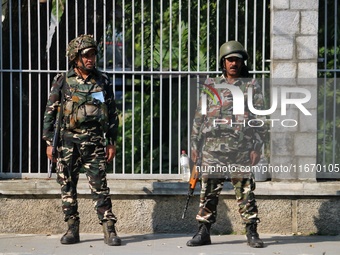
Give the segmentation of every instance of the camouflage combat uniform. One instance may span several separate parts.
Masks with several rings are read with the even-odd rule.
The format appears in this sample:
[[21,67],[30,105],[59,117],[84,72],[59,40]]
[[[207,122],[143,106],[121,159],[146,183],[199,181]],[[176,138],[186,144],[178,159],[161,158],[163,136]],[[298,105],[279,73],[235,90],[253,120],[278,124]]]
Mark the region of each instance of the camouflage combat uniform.
[[[233,184],[240,215],[245,223],[254,223],[259,222],[257,206],[254,193],[255,183],[252,172],[246,172],[240,171],[241,166],[250,166],[250,151],[255,150],[260,152],[266,132],[265,124],[261,127],[260,123],[256,123],[256,117],[249,110],[247,104],[247,94],[248,88],[252,88],[253,94],[253,104],[256,109],[260,109],[263,105],[263,98],[260,90],[260,86],[253,80],[238,79],[233,85],[238,86],[244,94],[245,98],[245,111],[243,115],[233,115],[233,98],[229,89],[223,88],[215,88],[215,84],[222,84],[228,81],[222,76],[214,79],[210,78],[205,81],[205,85],[214,87],[221,99],[222,105],[216,95],[214,99],[206,95],[207,100],[206,115],[202,115],[202,96],[196,111],[191,138],[191,145],[193,150],[198,150],[202,156],[200,206],[196,219],[202,223],[215,223],[217,214],[216,216],[219,195],[223,187],[224,182],[227,177],[231,178],[231,183]],[[224,165],[224,171],[216,172],[208,171],[211,166],[221,169]],[[223,124],[216,125],[216,119],[224,120]],[[247,125],[249,119],[254,119],[251,125],[257,127],[251,127]]]
[[58,148],[57,181],[61,186],[62,206],[65,217],[65,221],[72,219],[78,220],[79,218],[77,199],[77,185],[81,168],[84,169],[88,180],[98,217],[100,222],[110,220],[116,222],[116,218],[112,212],[112,205],[107,184],[106,173],[107,162],[105,149],[107,145],[114,145],[116,138],[119,119],[117,114],[112,85],[107,76],[95,69],[90,74],[85,80],[81,77],[71,68],[66,74],[66,81],[63,83],[64,77],[61,73],[54,78],[44,117],[43,138],[47,143],[47,145],[52,145],[54,127],[61,98],[61,93],[65,94],[63,120],[61,124],[61,143]]

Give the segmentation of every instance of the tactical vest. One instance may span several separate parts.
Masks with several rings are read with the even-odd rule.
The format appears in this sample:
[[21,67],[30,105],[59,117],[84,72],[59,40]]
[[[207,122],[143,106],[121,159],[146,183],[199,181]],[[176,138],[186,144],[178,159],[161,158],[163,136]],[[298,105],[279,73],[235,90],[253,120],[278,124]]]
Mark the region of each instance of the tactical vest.
[[[238,150],[240,147],[246,149],[247,140],[252,136],[253,130],[248,127],[247,123],[249,119],[249,111],[245,105],[245,114],[233,115],[233,104],[240,102],[235,102],[229,90],[224,88],[217,88],[213,85],[221,83],[220,79],[216,77],[210,85],[214,87],[222,102],[222,105],[216,95],[212,93],[213,97],[207,96],[207,113],[204,120],[204,127],[202,131],[206,137],[206,141],[205,148],[210,151],[220,151],[224,152]],[[251,83],[247,82],[242,82],[239,86],[245,97],[245,104],[247,101],[247,90]]]
[[105,102],[106,92],[104,89],[104,84],[80,84],[74,79],[68,79],[67,77],[65,85],[67,87],[64,89],[65,93],[64,112],[64,122],[66,130],[72,130],[77,128],[81,128],[82,123],[92,122],[96,122],[100,123],[102,128],[105,133],[108,128],[108,110],[107,106]]

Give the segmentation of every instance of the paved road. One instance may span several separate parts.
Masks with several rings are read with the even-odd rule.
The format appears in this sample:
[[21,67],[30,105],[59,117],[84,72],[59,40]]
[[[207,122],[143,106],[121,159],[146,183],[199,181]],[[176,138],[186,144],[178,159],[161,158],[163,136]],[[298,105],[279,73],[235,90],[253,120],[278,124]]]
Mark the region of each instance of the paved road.
[[216,255],[220,254],[237,255],[340,255],[340,236],[306,236],[260,235],[265,243],[265,247],[261,249],[252,248],[246,245],[245,236],[237,235],[212,236],[212,245],[197,247],[186,247],[186,242],[192,236],[173,234],[125,235],[121,236],[122,240],[122,246],[116,247],[111,247],[104,244],[102,234],[81,234],[81,242],[73,245],[61,245],[59,241],[61,235],[44,236],[46,235],[28,235],[0,234],[0,255],[14,255],[18,254],[23,255],[79,255],[102,255],[115,254],[144,255],[148,254],[175,255],[202,255],[211,254]]

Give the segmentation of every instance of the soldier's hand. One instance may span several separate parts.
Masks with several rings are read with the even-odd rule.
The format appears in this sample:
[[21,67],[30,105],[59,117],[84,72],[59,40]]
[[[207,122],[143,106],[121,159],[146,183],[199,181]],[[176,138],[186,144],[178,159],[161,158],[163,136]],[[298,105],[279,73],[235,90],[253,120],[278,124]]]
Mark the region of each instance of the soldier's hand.
[[194,163],[196,163],[196,162],[198,155],[198,151],[196,150],[192,150],[191,153],[191,158]]
[[250,161],[252,166],[253,166],[257,165],[260,160],[261,156],[261,154],[259,152],[255,151],[251,151],[250,154]]
[[50,145],[46,147],[46,154],[49,159],[53,162],[57,162],[57,161],[56,157],[54,160],[52,154],[53,150],[53,147],[54,146]]
[[106,148],[106,154],[107,162],[108,162],[112,161],[116,154],[116,146],[114,145],[107,145]]
[[52,150],[53,152],[53,146],[47,146],[46,151],[47,156],[51,161],[55,162],[58,160],[54,159],[53,161]]

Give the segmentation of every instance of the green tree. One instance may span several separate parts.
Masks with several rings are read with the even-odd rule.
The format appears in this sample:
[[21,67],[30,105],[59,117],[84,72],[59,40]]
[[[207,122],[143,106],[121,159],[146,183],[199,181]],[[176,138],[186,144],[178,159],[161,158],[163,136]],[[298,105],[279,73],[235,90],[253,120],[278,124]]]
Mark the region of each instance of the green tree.
[[[227,40],[238,40],[247,45],[247,49],[250,55],[255,57],[255,67],[262,69],[262,59],[263,45],[261,40],[254,41],[254,33],[262,32],[269,35],[268,31],[262,31],[263,23],[269,23],[269,14],[266,15],[267,20],[260,19],[254,20],[255,14],[264,9],[262,1],[256,6],[250,1],[242,0],[238,1],[238,7],[234,1],[230,1],[228,7],[226,1],[218,1],[202,2],[197,0],[185,1],[141,1],[125,4],[124,19],[119,21],[115,20],[115,27],[118,32],[124,31],[125,54],[135,70],[150,71],[202,71],[215,72],[219,70],[218,61],[218,52],[220,45]],[[191,76],[166,75],[150,75],[134,76],[134,91],[126,93],[125,101],[133,103],[134,108],[124,111],[124,120],[125,126],[120,126],[120,132],[125,134],[125,140],[120,142],[125,144],[125,166],[127,172],[140,172],[159,171],[159,161],[163,162],[162,171],[177,172],[178,152],[186,146],[188,126],[180,127],[180,134],[172,132],[179,119],[185,123],[187,119],[187,86],[180,86],[187,83]],[[118,165],[123,164],[122,157],[118,149],[117,161]],[[249,23],[247,32],[245,24],[246,20],[254,21]],[[171,132],[172,136],[171,146],[168,140]],[[269,47],[265,47],[265,51],[269,56]],[[112,29],[106,35],[113,36]],[[265,10],[269,13],[269,6],[265,6]],[[266,37],[266,41],[268,46],[270,37]],[[178,134],[181,138],[181,142],[178,142]],[[181,107],[177,107],[180,99]],[[153,126],[149,127],[152,120]],[[231,11],[226,13],[227,8]],[[238,13],[233,12],[237,9]],[[161,134],[163,139],[159,138]]]

